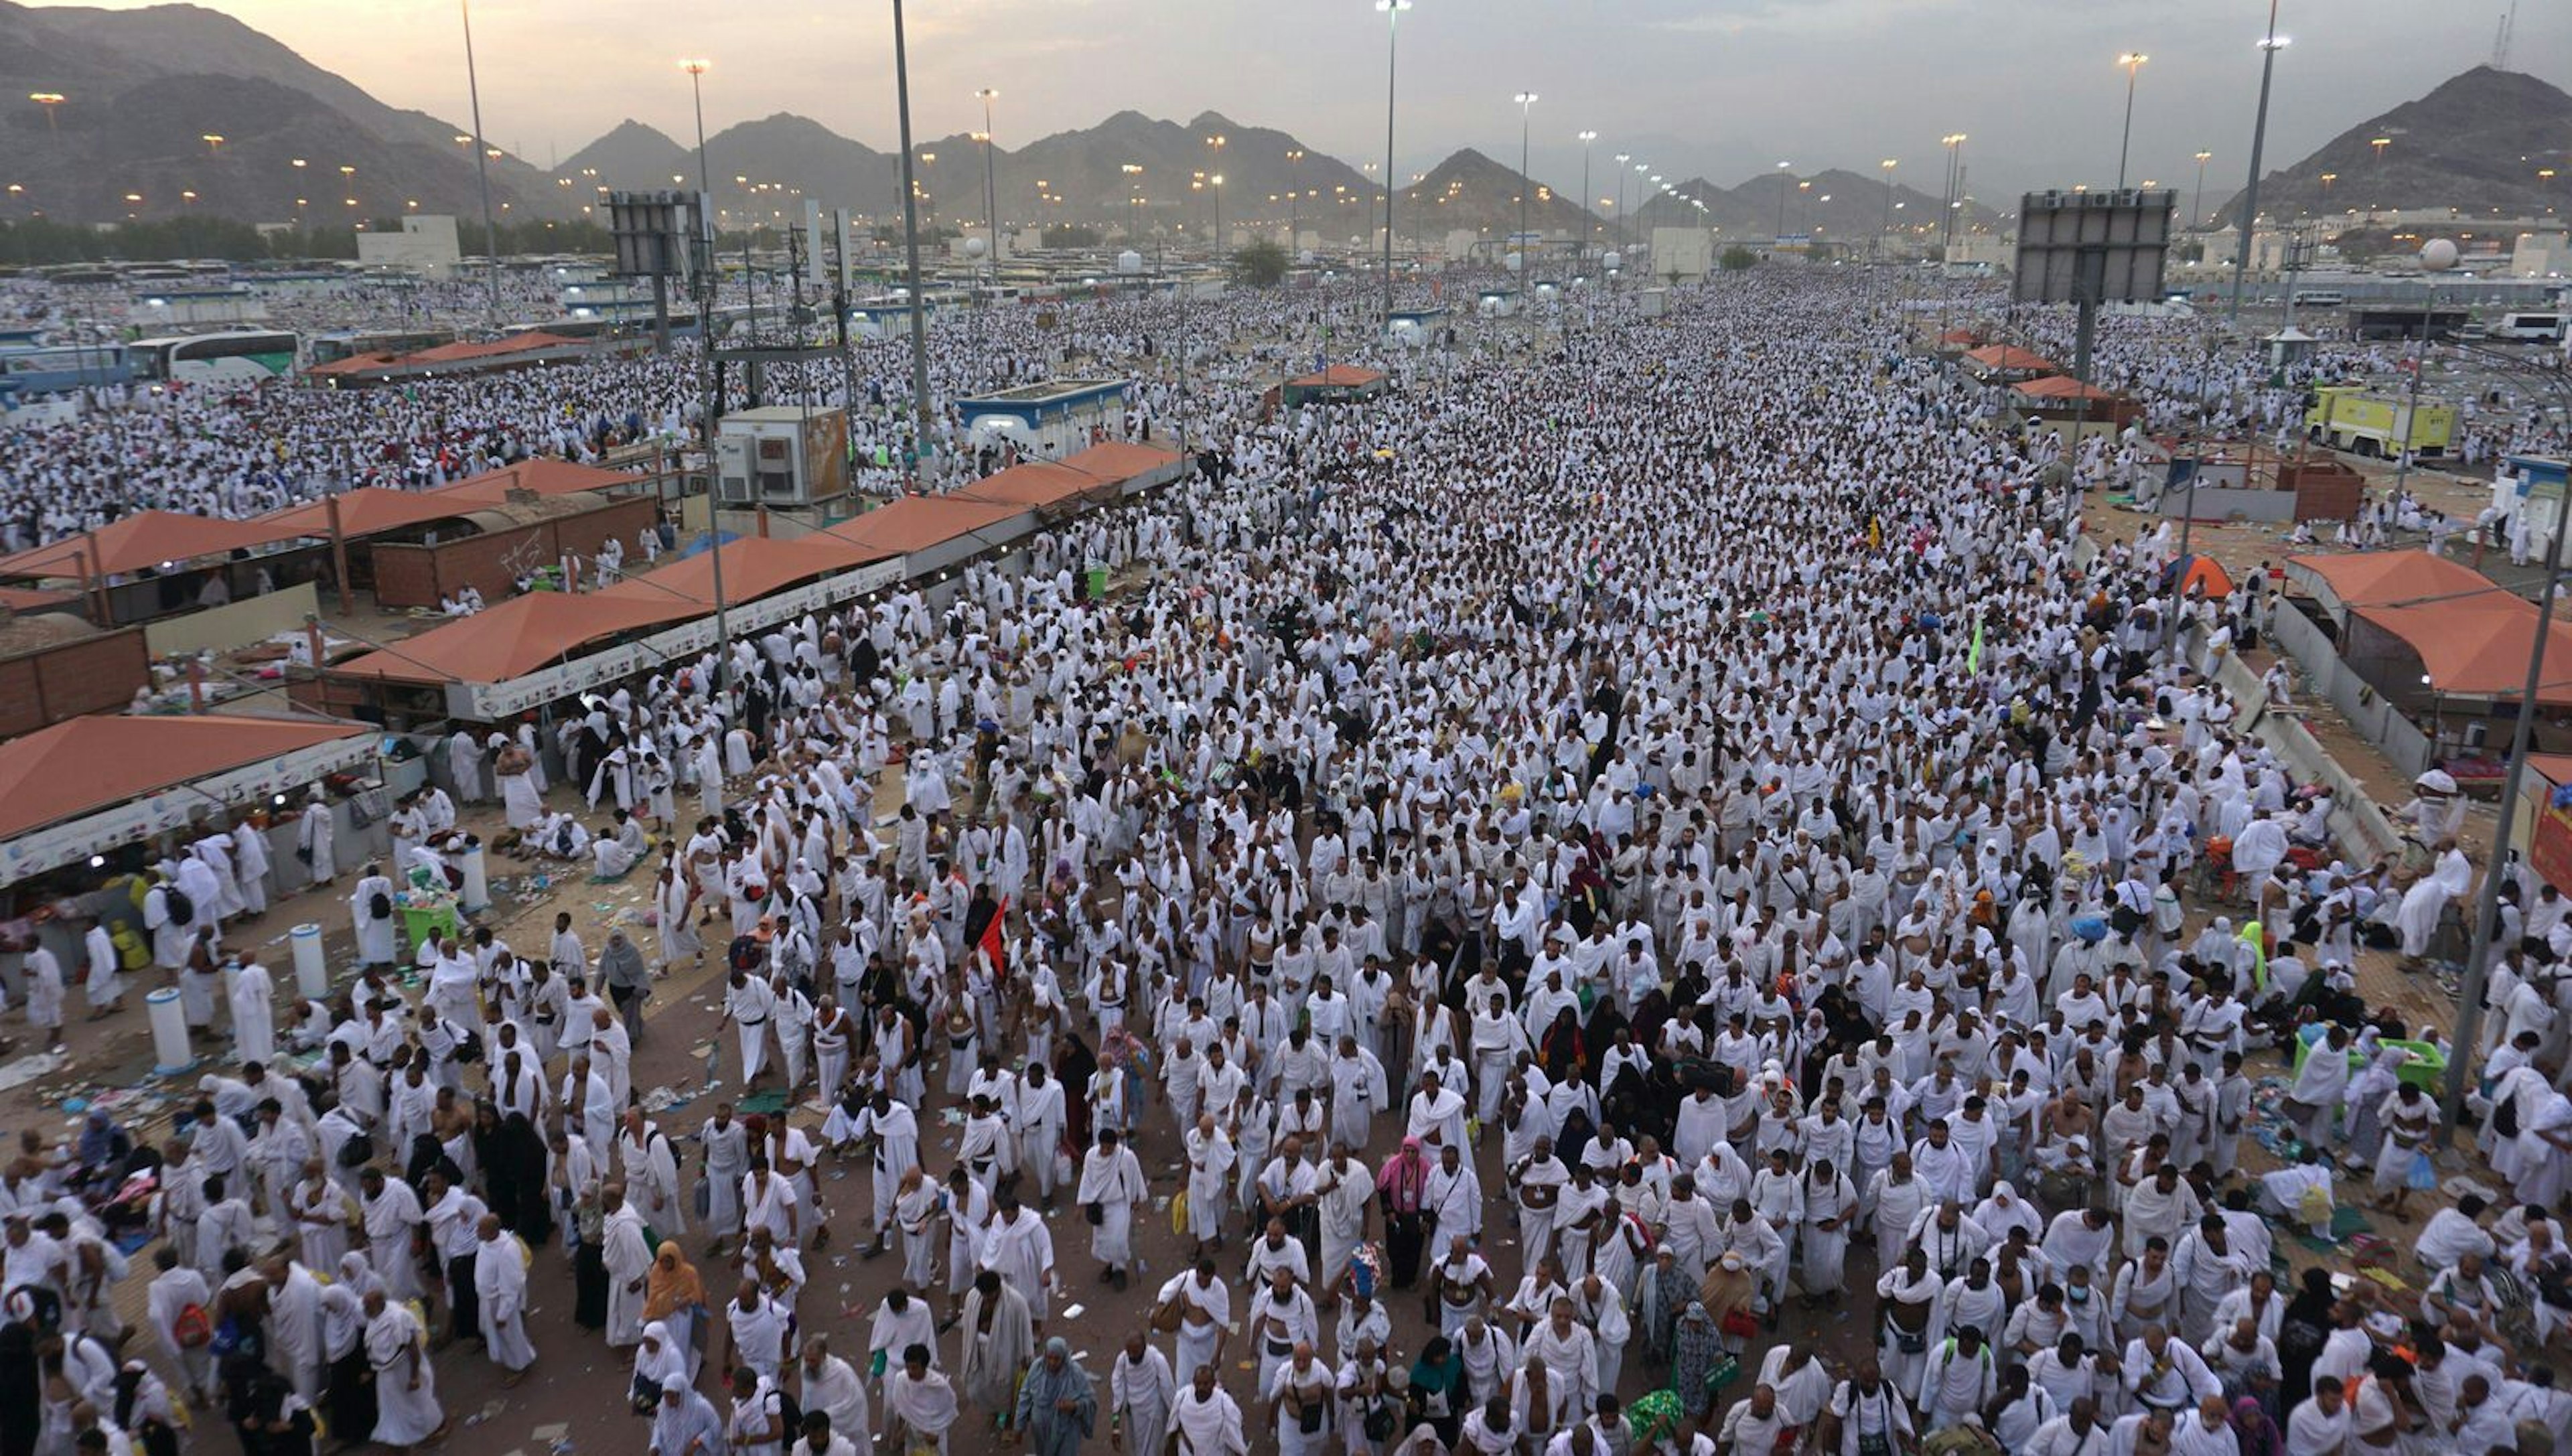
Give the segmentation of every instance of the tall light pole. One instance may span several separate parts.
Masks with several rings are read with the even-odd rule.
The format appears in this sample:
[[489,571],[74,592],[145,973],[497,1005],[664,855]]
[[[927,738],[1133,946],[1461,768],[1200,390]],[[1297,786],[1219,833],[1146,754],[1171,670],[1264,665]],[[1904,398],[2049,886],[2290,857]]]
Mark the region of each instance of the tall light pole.
[[[1223,180],[1221,174],[1209,172],[1208,185],[1211,196],[1211,213],[1214,235],[1215,257],[1219,267],[1225,263],[1228,251],[1222,229],[1220,195]],[[1212,165],[1219,166],[1221,153],[1228,143],[1228,136],[1218,134],[1205,139],[1206,147],[1214,153]]]
[[913,355],[912,373],[918,436],[915,446],[915,475],[931,446],[930,435],[934,418],[930,390],[924,300],[922,290],[912,121],[908,89],[907,47],[903,0],[892,0],[902,167],[903,200]]
[[1119,170],[1125,178],[1129,213],[1127,234],[1129,245],[1137,233],[1136,211],[1141,200],[1137,190],[1140,186],[1139,178],[1144,169],[1138,164],[1122,163]]
[[1616,236],[1621,241],[1626,233],[1624,200],[1625,168],[1631,161],[1630,154],[1615,154],[1613,159],[1617,166],[1617,193],[1615,203],[1615,214]]
[[1386,150],[1384,168],[1385,198],[1381,327],[1389,332],[1393,302],[1394,204],[1394,137],[1399,15],[1412,7],[1413,0],[1375,0],[1375,8],[1388,17],[1388,73]]
[[2118,57],[2118,64],[2126,68],[2129,74],[2119,166],[2116,187],[2123,192],[2126,182],[2137,78],[2141,65],[2149,61],[2149,56],[2141,52],[2125,52]]
[[1291,266],[1300,246],[1300,218],[1298,184],[1300,180],[1300,163],[1306,155],[1302,149],[1288,149],[1285,154],[1289,170],[1289,188],[1287,194],[1290,210],[1290,224],[1287,254]]
[[2212,150],[2202,149],[2193,155],[2197,165],[2197,180],[2192,205],[2191,230],[2203,229],[2206,221],[2202,206],[2206,166],[2213,156]]
[[1775,231],[1775,244],[1781,246],[1785,238],[1785,216],[1787,195],[1792,191],[1791,161],[1781,160],[1775,165],[1779,176],[1777,217]]
[[714,355],[716,306],[719,292],[713,219],[705,215],[712,198],[702,99],[702,77],[712,65],[705,57],[683,58],[676,64],[690,78],[695,125],[696,154],[700,183],[697,228],[705,245],[699,280],[697,325],[703,396],[701,430],[707,477],[709,558],[718,637],[716,653],[716,692],[727,695],[732,684],[728,608],[722,572],[722,531],[717,514],[719,495],[715,485],[718,426],[717,374]]
[[985,127],[979,138],[983,153],[986,212],[988,222],[990,263],[995,277],[1000,244],[997,230],[994,137],[992,126],[992,102],[999,93],[995,88],[980,88],[973,94],[981,100],[985,118]]
[[42,109],[47,121],[49,134],[58,134],[56,110],[67,98],[63,93],[48,91],[31,92],[28,99]]
[[1528,210],[1533,185],[1529,175],[1529,141],[1532,106],[1540,98],[1534,91],[1524,91],[1514,95],[1514,101],[1522,107],[1522,164],[1520,170],[1519,207],[1519,224],[1515,241],[1519,256],[1518,284],[1524,295],[1529,272]]
[[1885,250],[1890,231],[1896,191],[1894,176],[1899,160],[1887,158],[1881,161],[1879,165],[1885,179],[1884,210],[1878,236],[1877,245],[1880,257]]
[[488,148],[479,111],[478,78],[470,25],[470,0],[458,0],[468,77],[468,90],[481,211],[484,224],[488,283],[488,324],[495,329],[499,326],[501,314],[498,245],[488,177]]
[[1591,147],[1599,134],[1594,130],[1584,130],[1577,135],[1584,148],[1583,184],[1580,197],[1583,210],[1590,216],[1586,223],[1582,256],[1585,260],[1589,244],[1595,240],[1596,228],[1595,214],[1591,211],[1595,205],[1591,197]]
[[2238,222],[2238,242],[2228,312],[2229,320],[2238,322],[2242,309],[2247,269],[2256,220],[2260,169],[2275,53],[2290,42],[2276,33],[2277,0],[2270,0],[2267,31],[2258,45],[2262,53],[2261,74],[2249,167],[2249,178]]
[[1952,247],[1955,217],[1958,211],[1961,171],[1961,147],[1969,139],[1967,134],[1959,132],[1942,136],[1941,145],[1948,151],[1947,180],[1942,202],[1940,257],[1942,272],[1946,266]]

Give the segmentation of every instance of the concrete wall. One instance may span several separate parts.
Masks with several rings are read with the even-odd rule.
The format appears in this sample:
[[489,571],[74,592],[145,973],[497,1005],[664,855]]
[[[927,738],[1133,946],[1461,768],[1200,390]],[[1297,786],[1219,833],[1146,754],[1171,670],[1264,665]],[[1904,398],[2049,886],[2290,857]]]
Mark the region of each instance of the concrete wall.
[[143,629],[152,658],[209,650],[223,652],[268,639],[280,633],[302,629],[308,616],[320,614],[317,587],[308,582],[237,600],[228,605],[152,622]]
[[142,627],[119,630],[58,644],[0,660],[0,738],[16,736],[87,713],[125,710],[139,688],[149,684],[151,656]]
[[514,579],[525,570],[555,562],[566,551],[589,557],[611,534],[625,539],[629,561],[637,559],[636,534],[656,519],[657,501],[648,495],[607,499],[598,509],[535,524],[424,545],[384,542],[370,547],[377,602],[384,608],[431,607],[469,583],[494,603],[514,593]]
[[[2251,722],[2250,732],[2279,755],[2299,782],[2323,783],[2334,797],[2331,827],[2340,842],[2358,857],[2369,859],[2397,852],[2401,837],[2364,787],[2339,764],[2296,716],[2263,711],[2267,695],[2238,654],[2229,654],[2215,667],[2214,678],[2245,708],[2244,721]],[[2307,695],[2316,688],[2318,673],[2337,671],[2336,660],[2328,655],[2328,643],[2300,613],[2282,605],[2272,613],[2271,634],[2282,648],[2299,628],[2320,644],[2322,658],[2296,657],[2307,666]],[[2318,670],[2309,665],[2316,660],[2329,664]]]

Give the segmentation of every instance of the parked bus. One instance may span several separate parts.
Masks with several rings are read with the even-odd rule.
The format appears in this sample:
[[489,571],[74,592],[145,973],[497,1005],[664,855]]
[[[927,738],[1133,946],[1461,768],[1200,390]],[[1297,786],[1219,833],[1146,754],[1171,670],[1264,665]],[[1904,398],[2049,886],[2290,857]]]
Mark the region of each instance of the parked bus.
[[93,345],[38,345],[0,349],[0,404],[12,405],[32,396],[69,392],[85,387],[121,385],[132,377],[126,347],[110,344]]
[[457,337],[454,330],[442,328],[414,328],[339,332],[317,336],[310,344],[310,365],[318,366],[356,356],[377,354],[402,355],[453,343]]
[[2566,338],[2566,315],[2559,312],[2513,312],[2507,314],[2491,329],[2489,337],[2496,341],[2544,344],[2563,343]]
[[301,340],[295,333],[275,331],[232,331],[136,341],[130,347],[133,371],[138,378],[187,384],[210,383],[236,384],[255,383],[286,376],[295,368]]

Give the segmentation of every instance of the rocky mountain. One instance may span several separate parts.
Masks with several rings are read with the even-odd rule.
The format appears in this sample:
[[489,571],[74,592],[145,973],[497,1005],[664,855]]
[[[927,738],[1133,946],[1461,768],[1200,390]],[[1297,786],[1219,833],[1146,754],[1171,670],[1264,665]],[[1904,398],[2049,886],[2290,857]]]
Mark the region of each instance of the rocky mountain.
[[[2301,161],[2262,176],[2258,210],[2271,224],[2377,207],[2454,208],[2460,217],[2537,214],[2562,204],[2572,165],[2564,140],[2572,135],[2572,96],[2536,77],[2478,65],[2415,99],[2347,128]],[[2243,198],[2237,194],[2219,212],[2220,225],[2238,221]],[[2541,167],[2560,174],[2551,180],[2538,177]]]
[[592,191],[601,186],[612,190],[647,190],[673,187],[672,176],[695,177],[696,171],[694,151],[649,125],[629,118],[561,163],[556,175],[573,180],[574,187]]
[[[1397,212],[1397,231],[1402,235],[1435,239],[1460,229],[1489,235],[1498,244],[1520,227],[1523,179],[1520,173],[1469,147],[1452,155],[1403,192]],[[1527,229],[1548,236],[1581,237],[1597,222],[1588,211],[1539,182],[1528,199],[1525,215]]]
[[[1880,233],[1937,228],[1941,198],[1896,183],[1889,196],[1883,178],[1832,168],[1810,176],[1771,172],[1755,175],[1729,190],[1697,177],[1676,185],[1674,194],[1659,195],[1634,213],[1634,226],[1713,227],[1721,237],[1758,245],[1780,233],[1811,236],[1863,251],[1874,244]],[[1978,203],[1969,203],[1959,214],[1968,224],[1990,224],[1996,215]],[[1703,202],[1702,214],[1692,205]]]
[[[409,210],[475,215],[479,200],[467,129],[425,113],[395,109],[229,16],[189,3],[126,10],[30,6],[0,2],[0,143],[29,204],[62,221],[113,221],[127,216],[172,217],[191,210],[255,221],[388,216]],[[494,199],[512,217],[569,215],[579,203],[547,174],[505,154],[490,165]],[[49,108],[25,99],[38,92],[65,98]]]
[[[1185,123],[1149,118],[1130,110],[1113,114],[1092,127],[1043,136],[1014,153],[998,153],[994,183],[1002,219],[1016,220],[1041,210],[1046,221],[1084,222],[1148,233],[1185,227],[1201,237],[1211,225],[1212,208],[1204,190],[1192,187],[1198,173],[1222,177],[1222,212],[1227,225],[1294,222],[1328,236],[1367,231],[1381,192],[1368,174],[1274,129],[1247,125],[1209,111]],[[949,150],[964,161],[969,183],[943,185],[940,216],[980,218],[978,159],[970,139],[952,139],[938,145],[940,173],[947,171]]]

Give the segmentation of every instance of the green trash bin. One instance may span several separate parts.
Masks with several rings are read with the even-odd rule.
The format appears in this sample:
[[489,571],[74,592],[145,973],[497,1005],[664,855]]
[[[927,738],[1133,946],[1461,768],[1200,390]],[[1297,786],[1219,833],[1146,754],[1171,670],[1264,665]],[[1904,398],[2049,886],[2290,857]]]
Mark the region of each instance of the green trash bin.
[[1091,562],[1086,565],[1083,576],[1083,591],[1086,599],[1092,601],[1104,601],[1107,592],[1108,568],[1104,563]]

